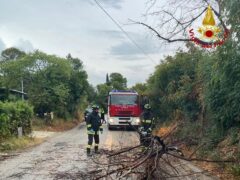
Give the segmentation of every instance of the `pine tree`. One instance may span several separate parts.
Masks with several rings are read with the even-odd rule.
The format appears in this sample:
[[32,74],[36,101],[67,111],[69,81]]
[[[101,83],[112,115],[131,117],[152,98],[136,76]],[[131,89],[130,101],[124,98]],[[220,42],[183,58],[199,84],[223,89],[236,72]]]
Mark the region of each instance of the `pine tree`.
[[108,73],[106,75],[106,84],[109,85],[110,85],[110,83]]

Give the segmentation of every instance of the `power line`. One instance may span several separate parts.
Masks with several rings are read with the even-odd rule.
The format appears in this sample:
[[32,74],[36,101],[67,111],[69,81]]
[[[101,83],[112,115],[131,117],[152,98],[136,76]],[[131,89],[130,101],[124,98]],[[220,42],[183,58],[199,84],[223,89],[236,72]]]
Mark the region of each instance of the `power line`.
[[126,36],[142,53],[147,57],[156,65],[156,63],[143,49],[143,48],[138,45],[135,40],[130,37],[128,33],[124,30],[118,22],[109,14],[97,0],[94,0],[94,1],[99,8],[110,18],[113,22]]

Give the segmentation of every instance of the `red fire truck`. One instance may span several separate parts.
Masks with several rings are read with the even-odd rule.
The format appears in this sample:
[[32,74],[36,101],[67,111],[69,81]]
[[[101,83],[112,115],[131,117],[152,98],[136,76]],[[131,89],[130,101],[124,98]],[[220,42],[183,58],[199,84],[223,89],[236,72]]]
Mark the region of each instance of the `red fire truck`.
[[138,128],[137,127],[139,126],[140,122],[140,115],[142,111],[140,104],[140,99],[138,93],[132,90],[125,91],[121,90],[113,90],[109,92],[108,101],[108,129],[110,130],[114,128],[115,127],[128,127],[130,122],[134,127]]

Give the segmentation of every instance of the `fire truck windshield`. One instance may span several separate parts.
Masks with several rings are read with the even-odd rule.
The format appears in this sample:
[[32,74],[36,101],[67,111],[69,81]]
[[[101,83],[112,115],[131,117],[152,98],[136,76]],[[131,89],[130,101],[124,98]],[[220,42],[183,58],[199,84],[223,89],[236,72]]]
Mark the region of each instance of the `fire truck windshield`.
[[114,105],[136,105],[137,103],[137,95],[131,95],[118,94],[114,95],[111,95],[111,104]]

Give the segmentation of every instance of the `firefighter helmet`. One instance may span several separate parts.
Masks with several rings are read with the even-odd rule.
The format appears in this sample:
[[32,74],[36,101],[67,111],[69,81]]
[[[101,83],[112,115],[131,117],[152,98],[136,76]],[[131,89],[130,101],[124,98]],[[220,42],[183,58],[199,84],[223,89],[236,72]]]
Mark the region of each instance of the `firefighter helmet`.
[[151,106],[149,104],[145,104],[144,107],[146,109],[151,109]]
[[95,110],[100,108],[96,105],[92,105],[92,109]]

